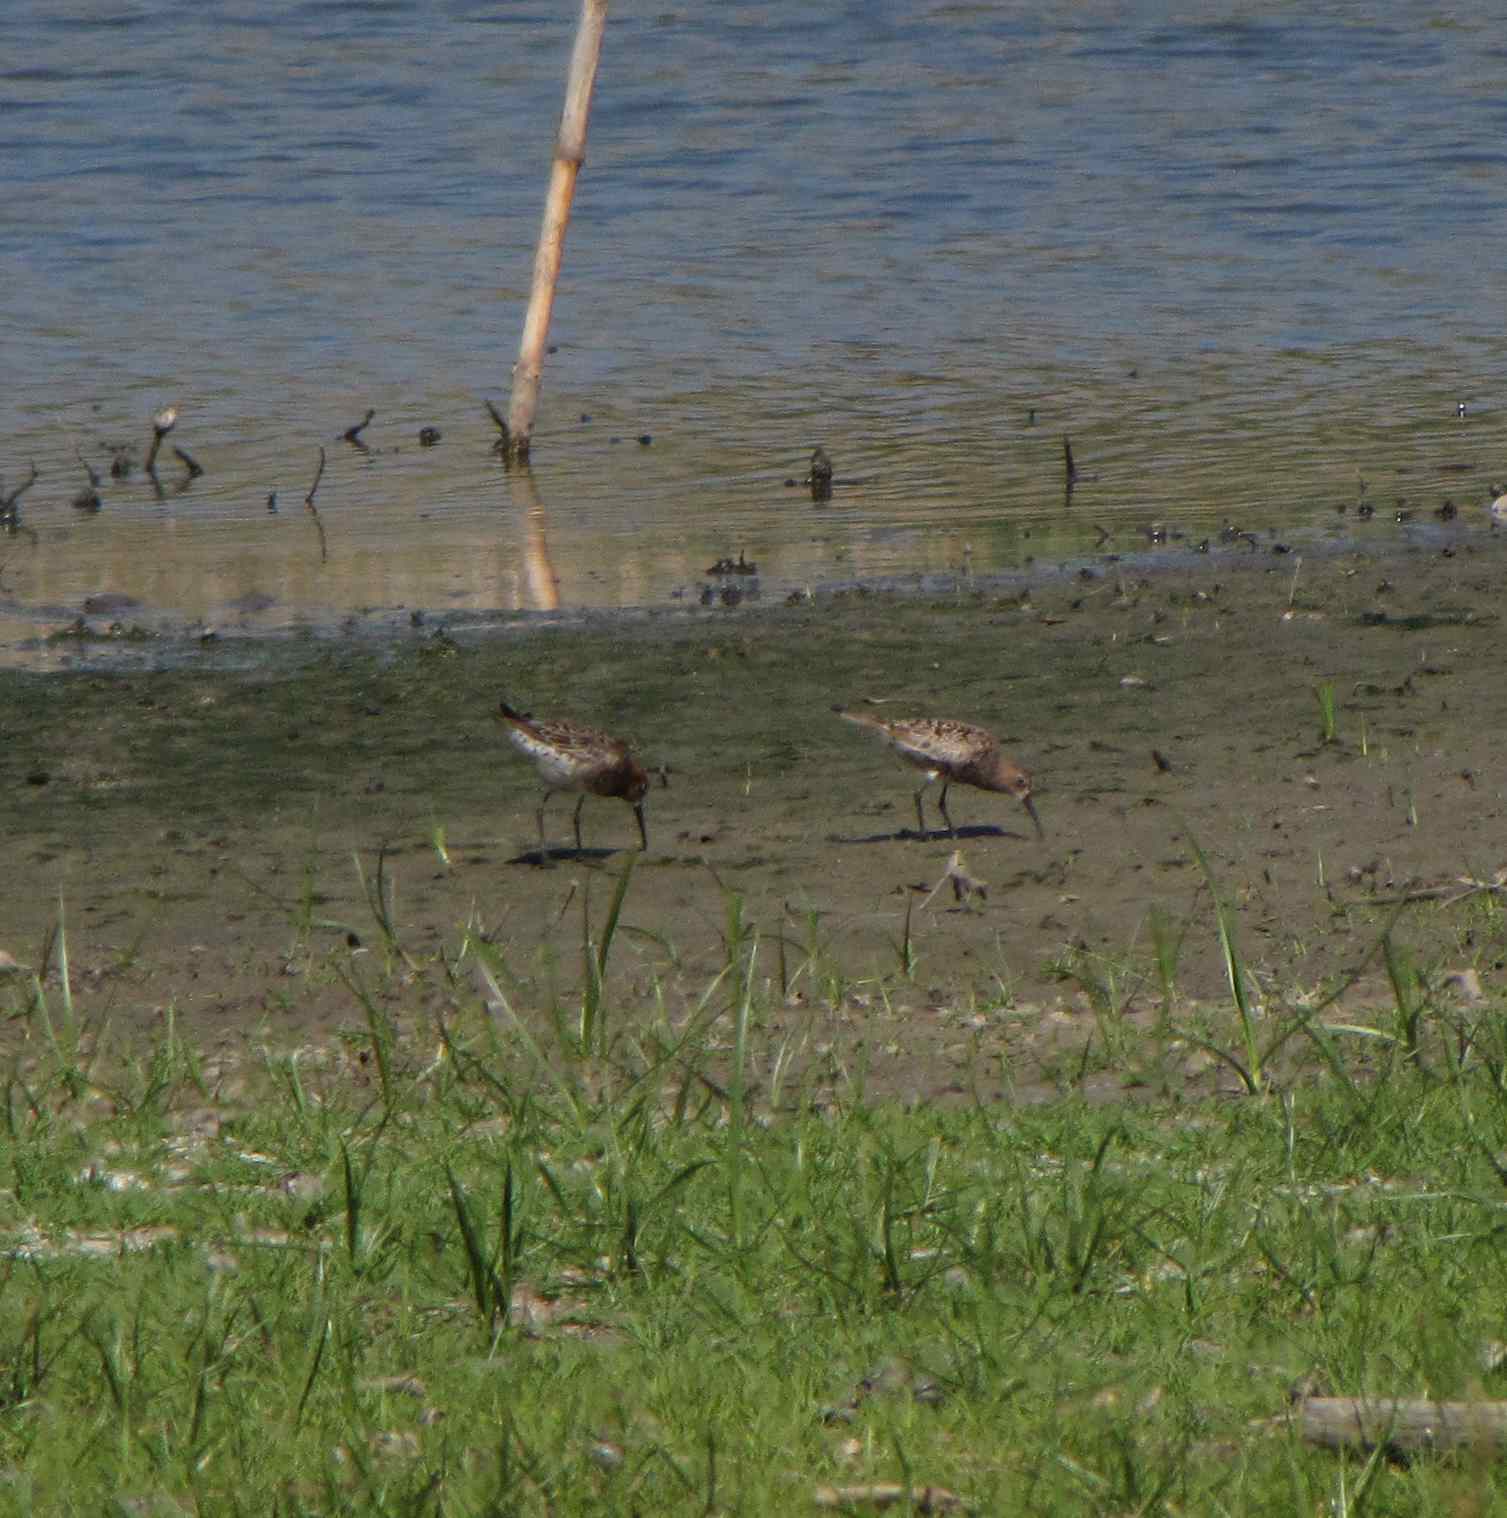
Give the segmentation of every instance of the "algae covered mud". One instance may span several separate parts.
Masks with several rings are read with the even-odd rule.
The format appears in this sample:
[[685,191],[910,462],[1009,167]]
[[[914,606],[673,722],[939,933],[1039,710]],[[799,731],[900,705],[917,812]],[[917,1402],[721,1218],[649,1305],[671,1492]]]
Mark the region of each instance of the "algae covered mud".
[[[624,806],[587,800],[583,850],[570,849],[566,807],[553,816],[554,869],[535,865],[537,784],[494,720],[499,697],[627,737],[658,782],[647,798],[648,843],[621,901],[607,987],[619,1018],[684,1015],[732,963],[772,990],[771,1030],[808,1058],[863,1062],[869,1091],[906,1098],[1050,1089],[1096,1068],[1085,1056],[1110,1025],[1130,1035],[1174,996],[1229,998],[1210,883],[1226,906],[1257,1008],[1297,1005],[1354,975],[1347,1002],[1375,998],[1404,955],[1419,996],[1492,979],[1505,954],[1496,897],[1503,813],[1499,596],[1507,546],[1485,533],[1390,560],[1226,555],[1153,577],[1115,566],[1091,577],[920,599],[860,592],[787,606],[445,632],[418,626],[382,645],[310,648],[249,672],[205,666],[153,673],[5,674],[0,796],[12,883],[0,922],[9,1041],[39,1040],[65,996],[114,1049],[128,1051],[168,1017],[208,1045],[324,1041],[367,1016],[364,997],[416,1031],[446,998],[503,998],[517,1017],[547,1019],[579,989],[583,937],[597,945],[637,832]],[[889,714],[950,716],[986,724],[1033,775],[1043,839],[1010,797],[955,787],[949,805],[959,836],[916,835],[913,773],[831,713],[838,701]],[[459,946],[487,942],[507,983],[483,988]],[[1187,1066],[1167,1078],[1218,1083],[1220,1069]]]

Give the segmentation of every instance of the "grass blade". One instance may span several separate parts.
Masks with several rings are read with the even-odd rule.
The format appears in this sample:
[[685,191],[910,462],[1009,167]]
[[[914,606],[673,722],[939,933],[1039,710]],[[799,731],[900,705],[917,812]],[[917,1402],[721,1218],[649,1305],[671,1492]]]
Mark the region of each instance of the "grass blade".
[[332,1321],[327,1317],[324,1322],[305,1383],[299,1401],[295,1417],[295,1430],[301,1427],[305,1411],[321,1368],[325,1352],[332,1336]]
[[491,1323],[506,1312],[506,1302],[497,1273],[488,1259],[466,1195],[452,1169],[447,1166],[446,1171],[453,1207],[462,1236],[474,1298],[480,1315]]
[[1261,1051],[1256,1034],[1256,1013],[1249,996],[1246,971],[1235,937],[1232,909],[1221,894],[1211,866],[1198,841],[1185,824],[1184,831],[1214,902],[1220,951],[1227,979],[1238,1016],[1245,1059],[1243,1064],[1228,1055],[1223,1056],[1239,1074],[1250,1095],[1262,1094],[1265,1086]]

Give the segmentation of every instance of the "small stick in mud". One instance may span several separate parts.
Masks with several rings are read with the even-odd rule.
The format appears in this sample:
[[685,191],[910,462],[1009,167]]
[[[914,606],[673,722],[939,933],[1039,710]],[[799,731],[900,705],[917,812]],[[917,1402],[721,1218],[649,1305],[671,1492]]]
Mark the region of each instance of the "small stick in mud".
[[975,895],[986,901],[988,893],[986,882],[968,874],[965,868],[962,850],[954,850],[949,857],[944,873],[921,902],[921,908],[925,910],[943,886],[951,884],[955,903],[966,904]]
[[833,467],[829,456],[823,447],[817,446],[813,452],[807,481],[809,485],[813,502],[820,503],[831,499],[833,482]]
[[304,501],[306,510],[314,519],[319,539],[322,563],[327,562],[327,544],[325,532],[315,502],[315,496],[326,466],[326,453],[322,444],[319,451],[319,462],[314,479]]
[[[1475,1452],[1500,1451],[1507,1446],[1507,1403],[1500,1401],[1436,1401],[1393,1398],[1307,1397],[1298,1402],[1289,1417],[1305,1443],[1331,1449],[1354,1448],[1380,1449],[1397,1457],[1419,1451],[1438,1452],[1461,1448]],[[1287,1427],[1289,1418],[1270,1420],[1266,1427]]]
[[341,434],[341,438],[346,442],[363,451],[369,451],[369,446],[361,439],[361,434],[373,419],[376,413],[374,409],[368,409],[360,422],[348,428]]
[[87,461],[76,447],[76,457],[88,476],[88,486],[82,489],[72,498],[71,505],[78,510],[96,512],[100,510],[102,505],[99,489],[103,479]]
[[966,1507],[964,1498],[942,1486],[881,1483],[874,1484],[839,1486],[817,1486],[812,1495],[813,1504],[820,1509],[851,1511],[866,1508],[878,1511],[893,1507],[924,1514],[951,1512]]
[[8,494],[0,494],[0,524],[15,525],[19,519],[18,503],[20,498],[40,477],[34,462],[30,466],[30,476]]
[[176,424],[177,412],[175,407],[170,406],[162,409],[153,417],[153,437],[144,466],[145,472],[155,478],[155,465],[157,456],[164,438],[170,433]]

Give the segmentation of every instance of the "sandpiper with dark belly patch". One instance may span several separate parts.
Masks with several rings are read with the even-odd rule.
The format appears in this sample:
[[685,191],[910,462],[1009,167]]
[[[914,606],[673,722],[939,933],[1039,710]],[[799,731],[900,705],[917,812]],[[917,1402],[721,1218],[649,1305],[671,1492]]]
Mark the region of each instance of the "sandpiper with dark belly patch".
[[581,813],[586,794],[621,798],[631,806],[637,821],[643,849],[648,849],[643,803],[649,784],[648,776],[624,741],[587,726],[563,719],[539,719],[515,710],[504,700],[500,704],[499,719],[508,726],[510,742],[533,762],[544,788],[537,814],[540,864],[549,862],[544,830],[544,808],[554,791],[571,790],[582,792],[574,813],[575,849],[581,850]]
[[1009,794],[1022,802],[1040,837],[1044,833],[1032,799],[1032,782],[1029,773],[1002,753],[996,736],[981,727],[947,718],[886,719],[836,706],[832,710],[847,720],[876,731],[886,739],[905,762],[926,774],[914,797],[920,833],[926,835],[922,798],[927,786],[939,778],[943,782],[938,804],[950,837],[957,834],[946,806],[947,789],[953,783]]

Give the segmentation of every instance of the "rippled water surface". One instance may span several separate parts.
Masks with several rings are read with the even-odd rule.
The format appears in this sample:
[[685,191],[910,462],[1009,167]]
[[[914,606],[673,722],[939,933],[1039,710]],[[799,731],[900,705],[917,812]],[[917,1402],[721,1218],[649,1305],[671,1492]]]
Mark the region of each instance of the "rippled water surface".
[[[505,406],[575,18],[574,6],[437,3],[173,4],[14,0],[0,12],[0,474],[6,495],[38,468],[0,540],[0,658],[46,663],[33,640],[82,612],[130,625],[326,626],[365,609],[488,610],[544,604],[665,606],[699,598],[709,564],[744,553],[765,596],[866,575],[1003,570],[1037,559],[1198,542],[1228,523],[1282,536],[1410,533],[1449,497],[1461,510],[1450,532],[1484,532],[1488,486],[1507,471],[1502,403],[1507,302],[1507,41],[1488,6],[1309,4],[1203,7],[927,3],[616,5],[611,16],[556,314],[531,481],[504,478],[482,399]],[[103,482],[97,514],[70,503],[117,443],[144,454],[153,412],[180,408],[171,438],[206,470],[191,484],[169,456],[160,499],[141,475]],[[796,485],[817,442],[834,456],[839,485],[823,508]],[[1085,479],[1065,498],[1061,438],[1069,433]],[[302,508],[322,443],[330,452],[314,519]],[[367,453],[336,440],[371,408]]]

